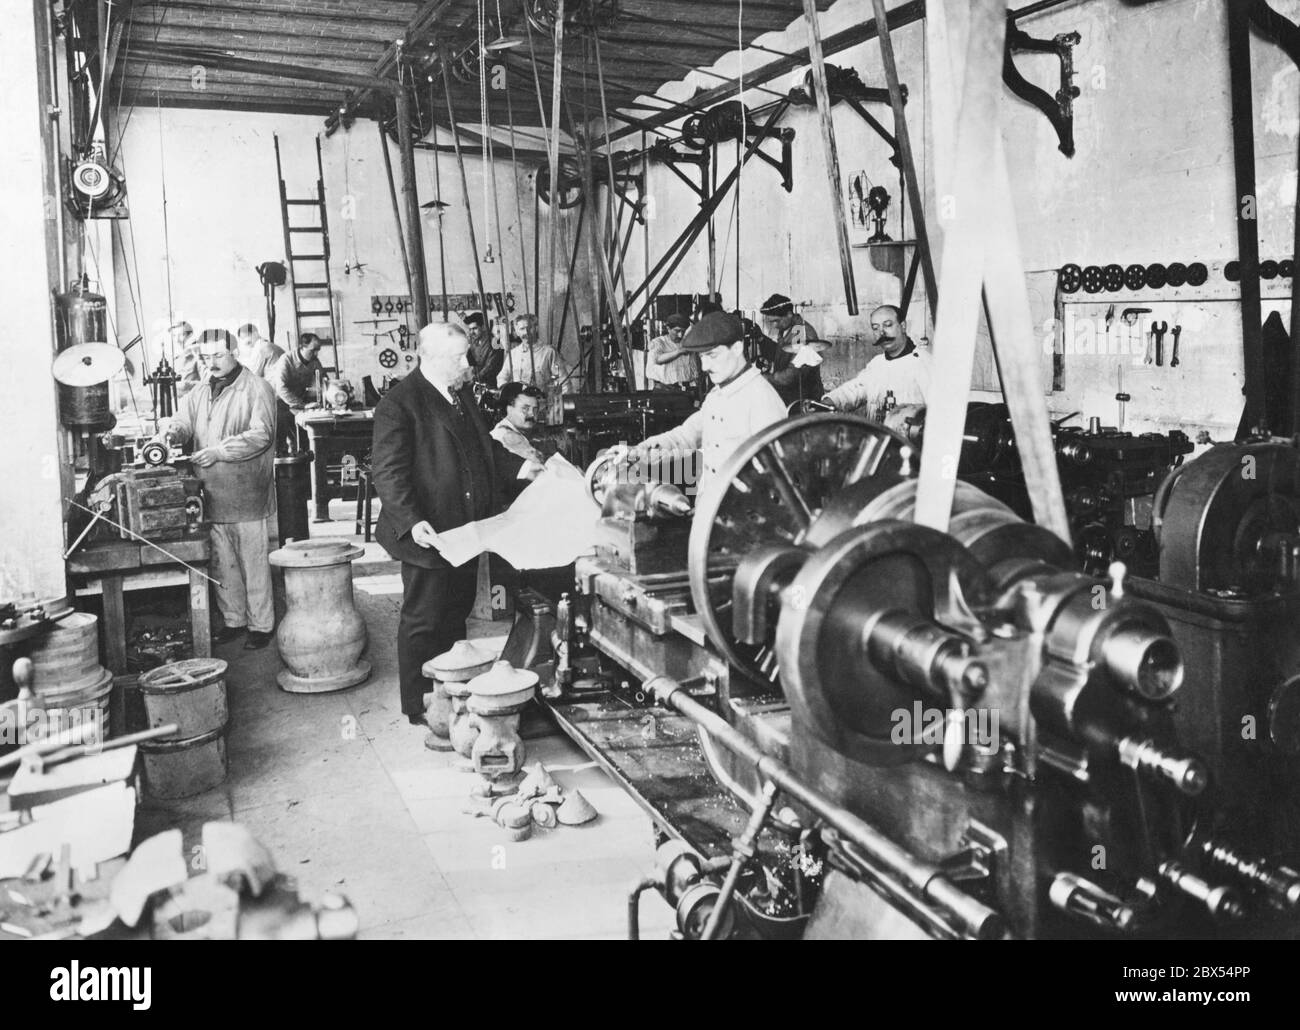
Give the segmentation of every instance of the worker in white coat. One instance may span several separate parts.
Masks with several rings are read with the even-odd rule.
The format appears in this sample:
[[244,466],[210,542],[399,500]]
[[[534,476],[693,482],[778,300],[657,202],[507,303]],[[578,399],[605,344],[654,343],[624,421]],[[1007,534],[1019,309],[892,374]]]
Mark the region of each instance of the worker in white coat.
[[735,315],[718,312],[705,315],[687,331],[677,351],[662,353],[658,359],[663,364],[685,353],[698,355],[701,366],[713,384],[700,409],[675,429],[650,437],[628,453],[632,459],[654,462],[656,452],[699,452],[695,483],[673,483],[688,489],[694,485],[698,494],[727,485],[716,480],[723,465],[744,441],[768,426],[786,418],[786,406],[777,391],[745,358],[743,325]]
[[928,401],[932,371],[932,354],[928,348],[917,344],[909,336],[898,309],[892,305],[882,305],[871,313],[870,326],[883,353],[872,360],[854,377],[824,395],[823,402],[838,410],[850,410],[861,407],[868,418],[891,426],[905,417],[918,418]]
[[209,330],[198,339],[197,350],[206,372],[198,385],[182,399],[174,417],[165,422],[161,435],[178,444],[191,444],[191,459],[205,491],[205,517],[211,524],[211,573],[219,583],[215,593],[225,627],[213,634],[214,643],[229,642],[248,630],[246,649],[264,648],[273,636],[274,614],[268,550],[269,520],[274,510],[274,438],[276,422],[275,394],[270,384],[243,366],[238,360],[235,339],[225,330]]

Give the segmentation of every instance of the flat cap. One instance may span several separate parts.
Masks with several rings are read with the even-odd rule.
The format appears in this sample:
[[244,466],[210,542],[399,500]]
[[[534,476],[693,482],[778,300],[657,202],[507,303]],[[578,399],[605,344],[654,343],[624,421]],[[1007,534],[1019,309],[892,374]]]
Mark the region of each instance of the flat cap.
[[690,328],[677,348],[663,353],[656,360],[658,364],[666,364],[685,353],[703,353],[717,346],[731,344],[743,340],[743,327],[741,322],[735,315],[719,312],[705,315]]
[[760,306],[760,312],[766,315],[776,314],[787,308],[792,309],[794,304],[789,297],[778,293],[774,293]]

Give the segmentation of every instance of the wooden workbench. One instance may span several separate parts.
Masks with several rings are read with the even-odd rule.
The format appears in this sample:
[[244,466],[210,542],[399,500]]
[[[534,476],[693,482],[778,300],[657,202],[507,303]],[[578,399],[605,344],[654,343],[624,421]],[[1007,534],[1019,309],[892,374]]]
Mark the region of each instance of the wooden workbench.
[[[128,673],[126,647],[125,591],[167,586],[189,585],[189,609],[194,657],[211,657],[210,607],[207,580],[196,571],[188,570],[152,547],[135,541],[112,540],[93,542],[82,547],[68,559],[67,566],[78,596],[102,594],[104,616],[103,625],[107,668],[117,677]],[[210,556],[210,542],[206,531],[201,535],[178,540],[160,541],[159,545],[187,563],[205,572]]]

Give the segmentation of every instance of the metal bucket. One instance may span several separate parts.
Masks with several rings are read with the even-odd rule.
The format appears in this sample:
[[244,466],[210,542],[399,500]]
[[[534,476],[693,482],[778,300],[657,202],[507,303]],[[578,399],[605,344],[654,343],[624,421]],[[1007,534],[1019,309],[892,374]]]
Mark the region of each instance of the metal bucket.
[[76,611],[59,622],[35,643],[30,654],[33,665],[32,690],[42,698],[81,691],[100,683],[105,671],[99,662],[98,621],[94,615]]
[[185,798],[212,789],[224,781],[227,773],[225,736],[228,712],[225,676],[228,663],[216,658],[197,658],[168,664],[140,675],[138,686],[149,728],[176,723],[177,733],[166,738],[141,743],[146,790],[153,797],[161,799]]
[[152,728],[174,723],[179,727],[177,733],[165,739],[183,741],[223,729],[229,721],[225,677],[228,663],[216,658],[197,658],[167,664],[141,674],[137,687],[143,701],[148,726]]
[[145,787],[149,796],[160,799],[176,799],[194,796],[216,787],[226,779],[227,771],[225,728],[221,727],[199,736],[186,739],[166,739],[142,742],[139,746],[143,761]]

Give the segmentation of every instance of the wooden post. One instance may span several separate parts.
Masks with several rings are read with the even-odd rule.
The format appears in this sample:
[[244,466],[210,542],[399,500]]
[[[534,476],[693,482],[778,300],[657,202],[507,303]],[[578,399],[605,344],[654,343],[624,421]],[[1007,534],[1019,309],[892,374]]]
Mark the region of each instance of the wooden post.
[[407,219],[407,249],[410,260],[412,299],[418,324],[422,329],[429,321],[428,293],[419,203],[415,174],[413,141],[411,129],[411,106],[409,92],[403,88],[396,96],[396,115],[399,141],[401,178],[401,193],[405,203]]
[[[1231,107],[1232,117],[1235,199],[1240,280],[1240,307],[1242,321],[1245,405],[1238,433],[1239,438],[1260,423],[1268,423],[1271,414],[1267,410],[1262,340],[1262,318],[1259,267],[1258,209],[1253,122],[1253,92],[1251,83],[1249,4],[1229,4],[1227,9]],[[1268,425],[1269,430],[1279,431],[1286,427]]]
[[894,133],[908,196],[907,201],[912,211],[919,255],[926,286],[928,308],[933,319],[937,305],[937,280],[926,225],[924,204],[918,182],[901,88],[884,0],[873,0],[882,60],[886,76],[894,120]]
[[825,159],[832,212],[835,227],[848,312],[852,315],[858,314],[855,279],[841,184],[841,177],[819,26],[816,0],[803,0],[809,40],[808,45]]
[[[1035,521],[1069,541],[1070,535],[1046,410],[1037,376],[1039,359],[1027,296],[998,116],[1005,31],[1005,8],[985,1],[971,7],[969,37],[963,43],[959,32],[952,34],[952,61],[943,46],[931,50],[929,91],[936,104],[936,133],[943,131],[945,113],[956,109],[953,67],[964,67],[964,85],[956,127],[956,152],[938,168],[938,181],[952,191],[953,215],[945,233],[936,320],[934,372],[917,495],[916,522],[947,532],[956,481],[974,353],[982,288]],[[947,0],[932,0],[930,15],[940,42],[948,41]]]

